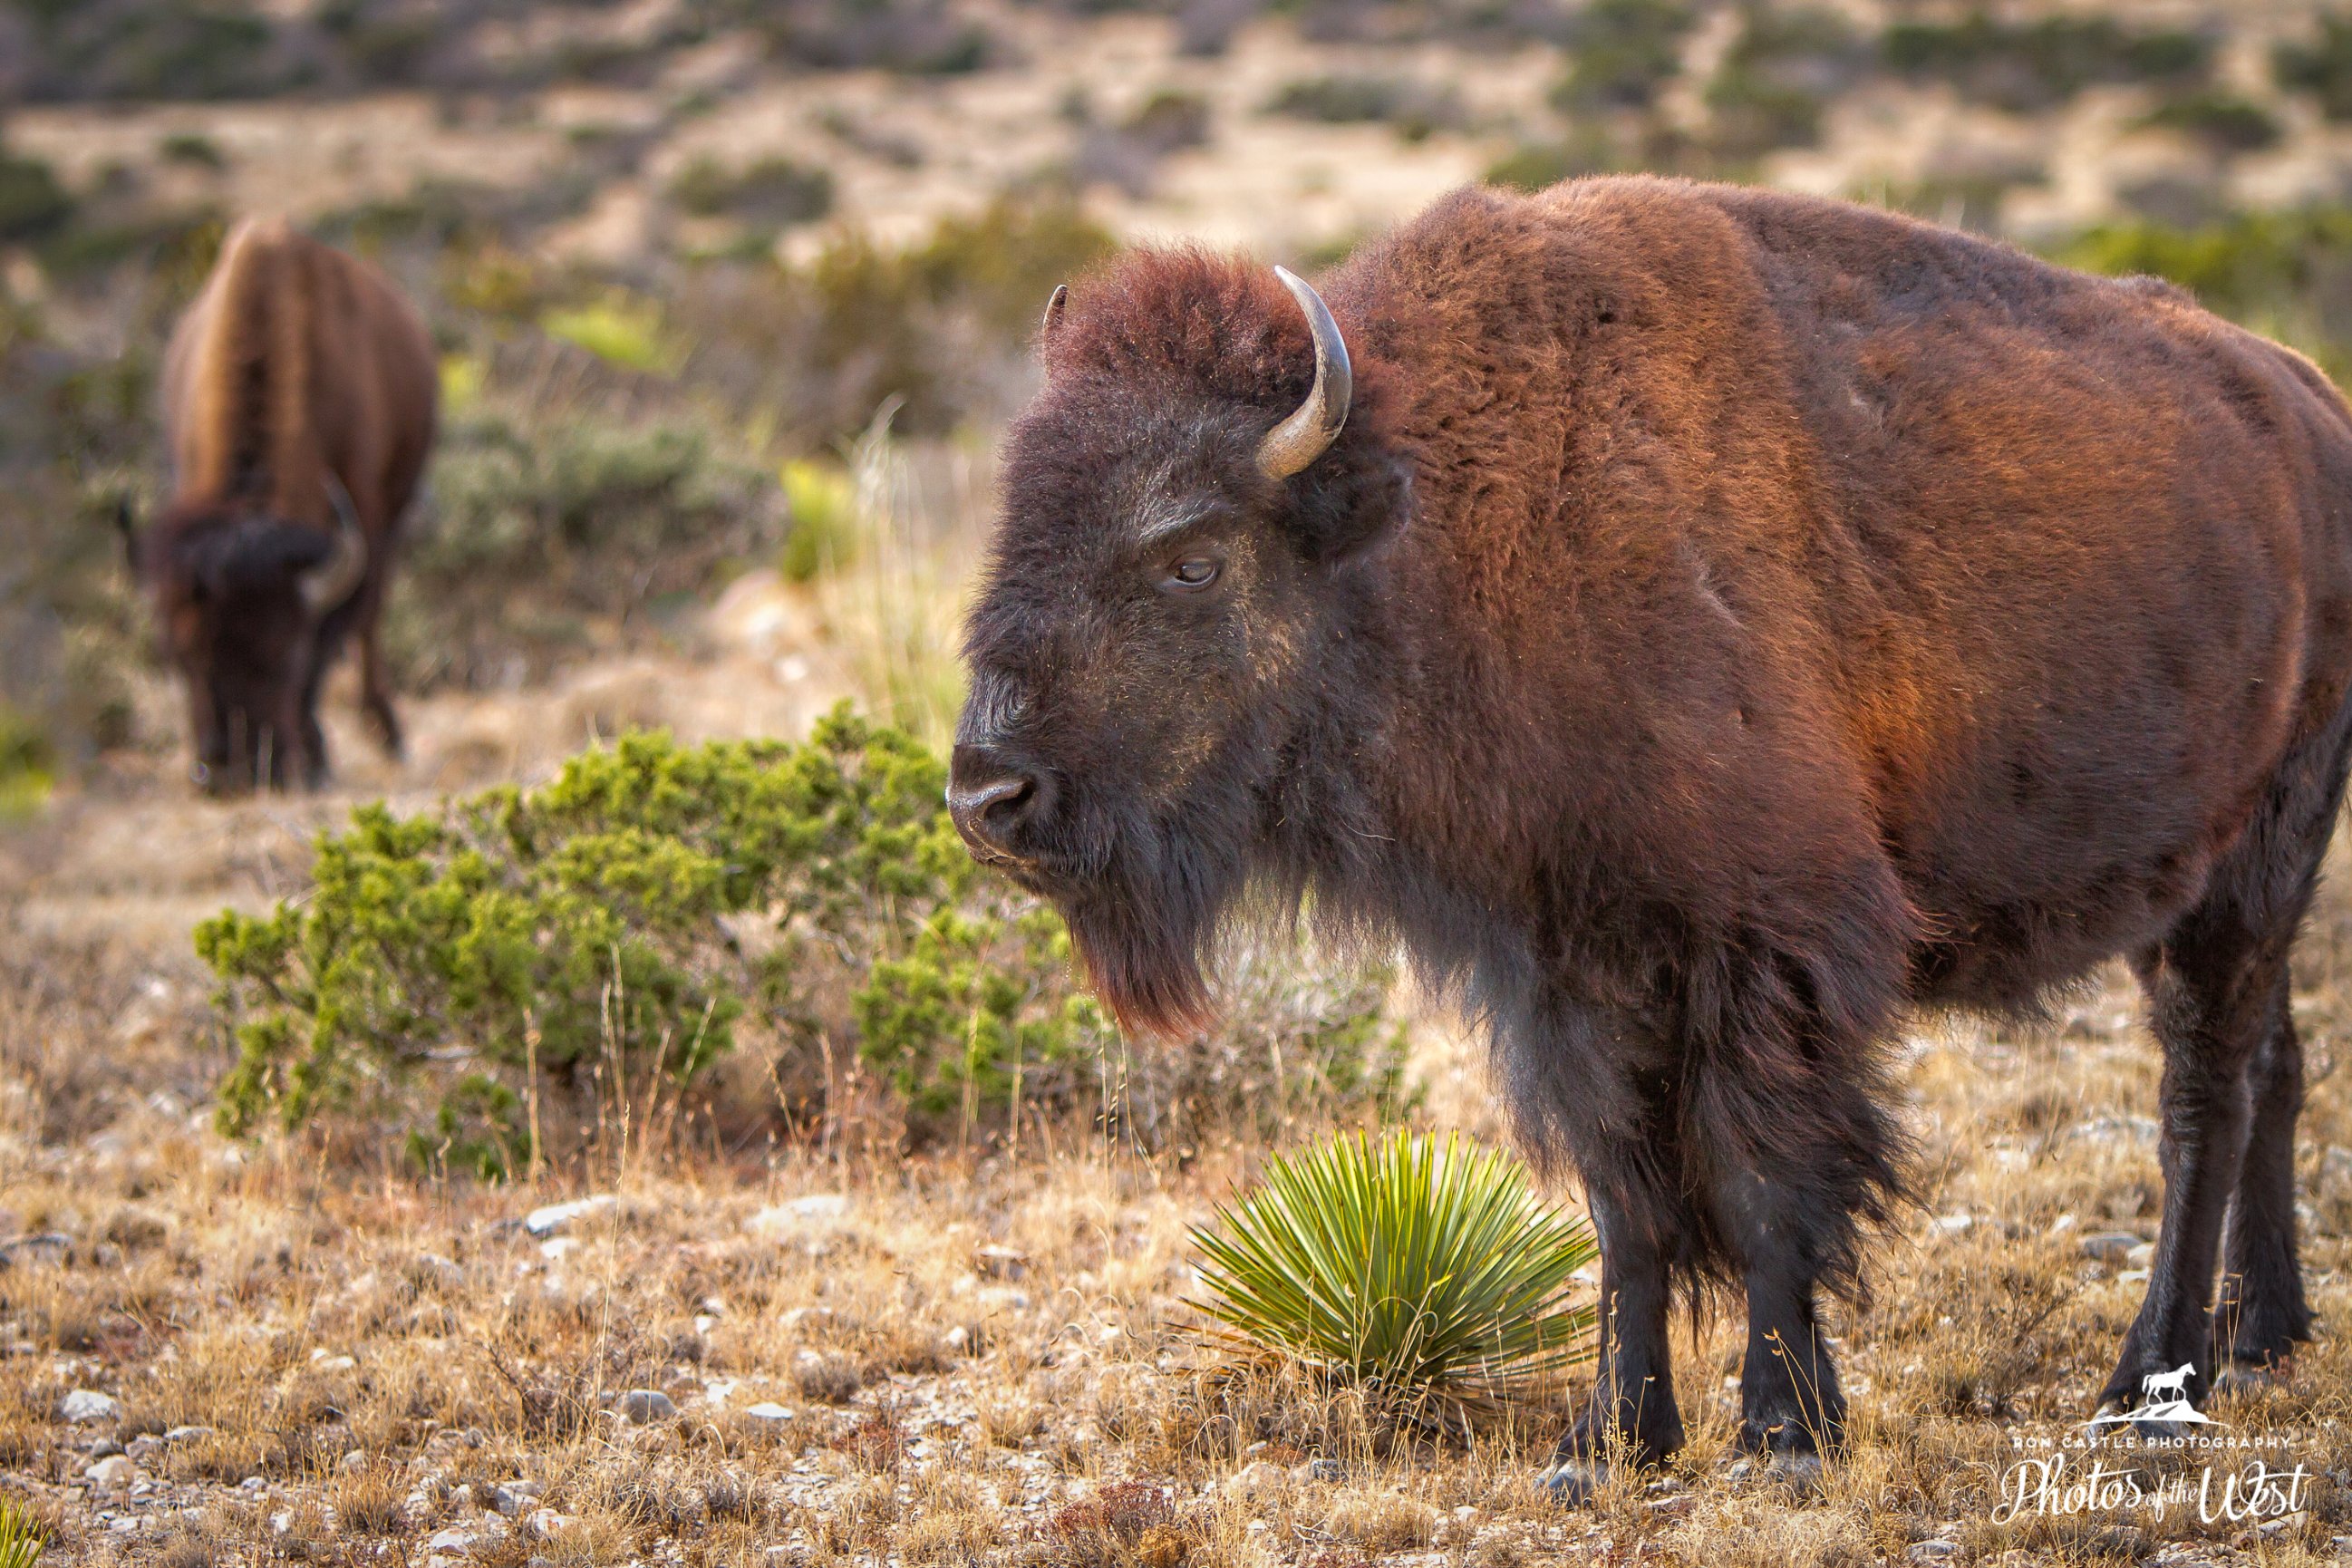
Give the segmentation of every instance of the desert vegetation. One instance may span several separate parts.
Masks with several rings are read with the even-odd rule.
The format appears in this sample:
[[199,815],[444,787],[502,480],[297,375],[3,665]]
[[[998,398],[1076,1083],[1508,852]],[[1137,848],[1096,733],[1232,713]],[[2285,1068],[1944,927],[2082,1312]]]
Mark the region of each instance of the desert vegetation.
[[[1513,1382],[1474,1301],[1450,1394],[1421,1398],[1386,1358],[1248,1323],[1336,1255],[1302,1225],[1318,1158],[1414,1159],[1507,1144],[1454,998],[1421,995],[1381,953],[1321,953],[1267,930],[1228,952],[1225,1022],[1172,1047],[1125,1040],[1087,997],[1055,917],[971,863],[940,816],[940,757],[960,691],[954,624],[990,509],[993,437],[1033,382],[1026,345],[1049,289],[1134,238],[1194,236],[1299,265],[1328,261],[1450,184],[1637,170],[1789,184],[1967,226],[2099,271],[2157,273],[2344,375],[2352,366],[2352,14],[2334,8],[1748,4],[1683,0],[676,4],[0,0],[0,1561],[107,1563],[1257,1564],[2318,1563],[2352,1552],[2351,903],[2329,885],[2296,977],[2314,1077],[2297,1186],[2321,1338],[2284,1381],[2221,1396],[2215,1415],[2318,1478],[2291,1510],[1999,1515],[2005,1473],[2086,1419],[2156,1229],[2155,1053],[2118,975],[2024,1027],[1916,1023],[1901,1059],[1920,1202],[1873,1244],[1871,1294],[1835,1313],[1856,1419],[1853,1453],[1801,1496],[1734,1459],[1736,1324],[1702,1313],[1679,1328],[1694,1445],[1675,1466],[1566,1514],[1533,1485],[1580,1393],[1576,1346],[1595,1285],[1566,1190],[1492,1165],[1489,1216],[1566,1205],[1511,1303],[1538,1374]],[[440,347],[445,431],[387,622],[414,751],[374,761],[339,683],[326,704],[346,775],[326,795],[202,804],[185,788],[181,719],[115,532],[163,493],[153,394],[161,345],[237,214],[268,205],[378,260],[418,303]]]

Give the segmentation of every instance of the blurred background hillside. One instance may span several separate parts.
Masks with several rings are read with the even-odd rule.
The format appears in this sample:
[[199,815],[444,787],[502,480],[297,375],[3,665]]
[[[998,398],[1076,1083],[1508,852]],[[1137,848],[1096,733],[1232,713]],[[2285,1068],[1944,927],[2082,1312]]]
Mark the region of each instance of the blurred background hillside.
[[566,691],[562,701],[429,709],[405,772],[338,747],[346,779],[374,791],[465,785],[644,721],[711,732],[791,730],[842,694],[936,738],[952,705],[954,597],[989,502],[990,435],[1030,384],[1024,341],[1047,289],[1126,241],[1185,237],[1312,267],[1468,180],[1535,186],[1586,172],[1643,169],[1780,184],[1897,206],[2110,270],[2157,270],[2341,370],[2352,346],[2352,8],[2280,3],[1961,6],[1900,0],[0,0],[0,770],[5,800],[179,788],[177,705],[152,660],[110,520],[162,493],[152,384],[162,344],[236,215],[276,210],[386,265],[423,308],[445,352],[447,430],[397,589],[391,642],[412,700]]

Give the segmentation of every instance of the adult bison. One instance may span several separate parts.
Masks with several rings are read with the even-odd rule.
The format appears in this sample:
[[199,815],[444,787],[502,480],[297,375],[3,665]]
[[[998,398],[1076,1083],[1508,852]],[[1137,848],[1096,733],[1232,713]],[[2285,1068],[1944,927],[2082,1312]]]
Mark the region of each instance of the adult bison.
[[951,812],[974,852],[1061,906],[1101,994],[1134,1026],[1192,1027],[1206,1016],[1205,951],[1229,910],[1299,905],[1340,934],[1395,937],[1490,1023],[1511,1112],[1532,1147],[1580,1172],[1604,1249],[1604,1353],[1595,1400],[1563,1444],[1555,1488],[1580,1496],[1612,1451],[1654,1461],[1684,1440],[1664,1339],[1672,1297],[1720,1280],[1746,1292],[1741,1443],[1801,1467],[1840,1436],[1844,1402],[1816,1320],[1818,1292],[1855,1280],[1859,1233],[1897,1194],[1903,1140],[1889,1111],[1888,1037],[1915,1005],[2025,1012],[2112,953],[2135,964],[2163,1048],[2165,1211],[2148,1290],[2103,1398],[2188,1362],[2200,1398],[2221,1363],[2274,1367],[2311,1329],[2295,1257],[2291,1150],[2302,1087],[2287,960],[2344,788],[2352,647],[2352,417],[2318,371],[2150,280],[2101,280],[1899,216],[1786,195],[1644,179],[1574,182],[1528,198],[1459,193],[1339,268],[1323,300],[1299,280],[1195,252],[1136,254],[1048,310],[1045,388],[1009,438],[1003,519],[967,637],[971,688],[952,761]]
[[228,237],[216,269],[173,335],[163,367],[163,414],[175,484],[169,506],[131,543],[132,563],[152,597],[162,647],[184,678],[200,783],[215,791],[323,782],[328,763],[316,710],[320,682],[346,636],[357,636],[362,654],[365,709],[388,752],[397,754],[402,740],[376,634],[398,525],[417,485],[434,435],[437,370],[432,342],[408,306],[376,269],[273,221],[246,222]]

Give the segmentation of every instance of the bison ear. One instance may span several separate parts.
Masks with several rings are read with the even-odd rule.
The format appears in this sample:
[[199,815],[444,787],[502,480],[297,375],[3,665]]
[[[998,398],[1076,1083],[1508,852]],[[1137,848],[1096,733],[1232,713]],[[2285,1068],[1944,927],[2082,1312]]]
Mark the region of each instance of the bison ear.
[[1412,500],[1410,465],[1367,442],[1354,450],[1342,447],[1334,474],[1307,485],[1290,487],[1287,523],[1301,553],[1311,562],[1330,566],[1376,548],[1391,539],[1409,519]]
[[1061,324],[1066,307],[1069,290],[1066,284],[1056,285],[1044,313],[1039,332],[1040,342],[1048,341],[1054,336]]

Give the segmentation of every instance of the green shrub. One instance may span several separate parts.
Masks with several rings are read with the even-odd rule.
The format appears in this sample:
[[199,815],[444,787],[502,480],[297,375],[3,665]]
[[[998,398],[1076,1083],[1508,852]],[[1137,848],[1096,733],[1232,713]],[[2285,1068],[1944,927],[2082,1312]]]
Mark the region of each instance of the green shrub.
[[1570,70],[1551,93],[1554,106],[1570,112],[1651,108],[1662,86],[1680,71],[1682,41],[1696,19],[1689,8],[1673,0],[1596,0],[1577,16],[1568,39],[1572,57]]
[[669,195],[682,210],[698,216],[730,216],[772,229],[821,219],[833,209],[834,179],[826,170],[808,168],[784,158],[762,158],[740,169],[731,169],[705,155],[686,164],[670,182]]
[[5,703],[0,701],[0,823],[18,819],[35,813],[46,800],[51,785],[54,765],[51,747],[40,726]]
[[1218,1226],[1194,1228],[1205,1300],[1196,1303],[1226,1337],[1302,1360],[1319,1372],[1405,1400],[1486,1405],[1550,1390],[1564,1371],[1591,1353],[1592,1309],[1566,1303],[1576,1274],[1599,1256],[1589,1225],[1538,1201],[1517,1160],[1449,1137],[1443,1142],[1398,1131],[1375,1140],[1360,1132],[1269,1163],[1259,1190],[1234,1206],[1218,1208]]
[[[220,1092],[223,1130],[245,1135],[268,1119],[298,1129],[329,1110],[409,1120],[415,1156],[495,1176],[530,1156],[521,1109],[534,1089],[593,1101],[594,1121],[684,1089],[732,1047],[748,1005],[784,1028],[835,1033],[840,1011],[858,1028],[859,1050],[924,1115],[963,1105],[969,1081],[985,1108],[1000,1107],[1023,1063],[1052,1064],[1100,1026],[1091,1004],[1070,994],[1057,924],[973,864],[945,818],[941,764],[909,738],[835,713],[805,746],[740,742],[681,749],[661,735],[638,733],[575,759],[544,789],[497,789],[403,821],[378,805],[355,810],[350,829],[320,837],[309,897],[260,918],[226,910],[197,929],[197,951],[217,973],[240,1053]],[[728,921],[767,923],[772,942],[755,956]]]
[[1297,1115],[1376,1116],[1402,1105],[1402,1036],[1381,1016],[1381,977],[1323,985],[1292,965],[1244,975],[1235,1026],[1213,1039],[1132,1058],[1095,1002],[1076,988],[1067,935],[1054,912],[971,861],[947,820],[944,764],[909,736],[853,719],[843,710],[823,721],[808,743],[718,742],[689,749],[645,732],[575,758],[542,789],[497,788],[404,820],[374,805],[319,841],[310,891],[261,917],[225,910],[195,933],[239,1057],[221,1085],[218,1121],[229,1134],[329,1122],[401,1128],[416,1162],[496,1178],[539,1155],[562,1160],[600,1127],[642,1128],[663,1104],[674,1109],[748,1033],[770,1051],[761,1093],[792,1130],[845,1111],[853,1070],[887,1088],[900,1121],[891,1134],[924,1142],[1010,1131],[1015,1111],[1087,1114],[1118,1135],[1160,1146],[1242,1121],[1271,1129]]
[[2011,110],[2029,111],[2054,107],[2095,83],[2153,80],[2184,84],[2203,79],[2212,61],[2213,41],[2200,34],[2174,30],[2138,31],[2102,16],[2059,16],[2011,23],[1980,9],[1951,23],[1898,21],[1883,37],[1883,56],[1892,69],[1913,78],[1947,80],[1972,98]]
[[2339,13],[2321,16],[2317,39],[2308,43],[2289,40],[2277,45],[2273,55],[2273,74],[2281,86],[2293,90],[2310,92],[2316,97],[2324,115],[2334,121],[2352,120],[2352,16]]
[[1461,122],[1462,107],[1450,94],[1400,78],[1361,75],[1330,75],[1295,80],[1283,87],[1266,104],[1267,112],[1322,123],[1392,123],[1407,140],[1421,140],[1435,130]]
[[700,424],[667,416],[634,424],[586,415],[530,418],[478,391],[480,404],[449,413],[431,470],[431,497],[404,542],[401,572],[394,581],[388,643],[404,683],[478,685],[540,672],[591,642],[593,623],[633,623],[642,612],[702,593],[732,567],[772,550],[782,531],[778,489],[769,471],[721,456]]
[[1525,142],[1488,166],[1482,176],[1485,183],[1533,193],[1566,179],[1619,171],[1623,165],[1611,137],[1598,127],[1588,126],[1559,142]]
[[75,205],[46,162],[15,156],[0,147],[0,242],[36,240],[58,231],[72,215]]
[[165,136],[158,146],[159,155],[164,162],[215,171],[226,167],[226,160],[218,144],[209,137],[197,132],[178,132]]
[[675,368],[680,357],[676,343],[664,331],[661,310],[656,303],[616,291],[586,304],[548,310],[542,313],[538,325],[548,336],[572,343],[614,365],[645,373],[666,374]]
[[1852,26],[1834,14],[1817,10],[1779,11],[1750,8],[1706,89],[1704,99],[1711,115],[1709,144],[1717,154],[1735,159],[1751,158],[1781,148],[1814,145],[1820,139],[1820,123],[1827,100],[1849,87],[1863,60]]
[[804,584],[847,563],[855,552],[859,529],[855,479],[838,467],[811,459],[795,459],[783,464],[780,474],[791,524],[778,560],[778,569],[788,580]]
[[2139,122],[2145,126],[2179,131],[2195,139],[2218,154],[2226,155],[2256,152],[2275,144],[2282,137],[2279,123],[2265,109],[2238,94],[2216,89],[2207,89],[2166,100]]

